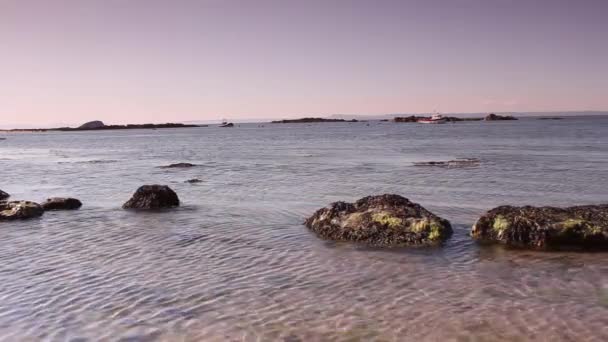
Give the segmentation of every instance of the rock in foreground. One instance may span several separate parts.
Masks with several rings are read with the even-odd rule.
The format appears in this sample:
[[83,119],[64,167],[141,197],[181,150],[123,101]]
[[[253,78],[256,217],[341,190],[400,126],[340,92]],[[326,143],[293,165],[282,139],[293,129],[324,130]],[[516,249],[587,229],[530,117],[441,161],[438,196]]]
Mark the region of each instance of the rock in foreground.
[[578,206],[566,208],[525,206],[525,207],[502,206],[492,209],[481,217],[472,228],[472,234],[473,238],[483,241],[493,242],[516,246],[546,249],[579,247],[579,248],[602,249],[608,250],[608,205],[593,205],[589,206]]
[[144,185],[137,189],[130,200],[127,201],[122,207],[126,209],[153,209],[170,208],[179,206],[179,200],[177,194],[172,189],[165,185]]
[[62,198],[56,197],[54,198],[49,198],[42,204],[42,208],[46,211],[53,210],[74,210],[79,209],[82,205],[81,201],[77,199],[73,198]]
[[0,200],[3,200],[9,198],[10,196],[9,194],[1,190],[0,191]]
[[385,194],[377,196],[370,196],[360,199],[354,203],[336,202],[319,210],[305,222],[306,226],[322,238],[339,241],[354,241],[379,246],[420,245],[430,245],[439,243],[447,239],[452,233],[450,222],[433,214],[418,204],[411,202],[407,199],[398,195]]
[[13,201],[9,202],[0,202],[0,220],[7,220],[26,219],[33,218],[41,216],[44,212],[43,208],[38,204],[34,202],[26,201]]

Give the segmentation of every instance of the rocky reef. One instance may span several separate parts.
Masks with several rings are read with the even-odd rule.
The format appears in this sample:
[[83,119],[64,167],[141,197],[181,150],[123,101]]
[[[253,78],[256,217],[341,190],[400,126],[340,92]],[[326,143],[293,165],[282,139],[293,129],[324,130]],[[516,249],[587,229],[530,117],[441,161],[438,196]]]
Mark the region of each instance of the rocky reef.
[[0,221],[5,220],[9,220],[26,219],[38,217],[44,214],[44,210],[38,203],[27,201],[14,201],[8,202],[4,201],[0,201]]
[[9,194],[1,190],[0,191],[0,200],[3,200],[9,198],[10,196]]
[[73,198],[52,197],[48,199],[42,204],[42,208],[46,211],[55,210],[74,210],[79,209],[82,205],[81,201],[77,199]]
[[178,196],[172,189],[165,185],[143,185],[136,190],[131,199],[128,200],[123,206],[124,209],[157,209],[177,207],[180,203]]
[[514,246],[543,249],[578,248],[601,249],[608,250],[608,205],[591,205],[564,208],[523,206],[525,207],[501,206],[493,209],[484,214],[475,224],[472,228],[471,234],[473,238],[482,241],[498,243]]
[[338,241],[353,241],[378,246],[398,246],[409,245],[414,246],[438,244],[450,237],[452,233],[450,222],[433,214],[418,204],[411,202],[402,196],[391,194],[384,195],[363,197],[354,203],[339,202],[331,203],[328,207],[320,209],[305,221],[305,225],[312,231],[322,238]]
[[518,120],[518,119],[512,116],[507,116],[499,115],[492,113],[490,114],[488,114],[484,119],[484,121],[503,121],[514,120]]

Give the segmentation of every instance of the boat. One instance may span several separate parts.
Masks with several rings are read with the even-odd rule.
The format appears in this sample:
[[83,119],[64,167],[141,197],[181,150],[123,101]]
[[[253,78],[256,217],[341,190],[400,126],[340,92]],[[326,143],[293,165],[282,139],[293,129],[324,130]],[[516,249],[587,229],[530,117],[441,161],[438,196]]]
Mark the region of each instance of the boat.
[[222,123],[217,127],[234,127],[234,124],[230,122],[225,121],[227,120],[222,120]]
[[431,118],[426,118],[420,119],[417,121],[418,123],[431,124],[443,124],[447,122],[447,119],[441,115],[439,114],[435,114],[430,117]]

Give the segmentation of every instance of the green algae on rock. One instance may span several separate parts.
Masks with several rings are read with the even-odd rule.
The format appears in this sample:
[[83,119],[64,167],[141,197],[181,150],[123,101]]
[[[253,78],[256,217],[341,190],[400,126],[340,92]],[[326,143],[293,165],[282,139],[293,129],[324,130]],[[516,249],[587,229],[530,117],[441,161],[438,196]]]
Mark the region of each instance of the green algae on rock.
[[545,249],[576,248],[608,250],[608,205],[590,205],[564,208],[523,206],[525,207],[501,206],[493,209],[484,214],[475,224],[472,228],[471,234],[473,238],[482,241],[501,243],[507,245]]
[[441,243],[451,236],[452,230],[450,222],[435,215],[418,204],[411,202],[402,196],[390,194],[375,196],[370,196],[360,199],[354,203],[338,202],[331,203],[328,207],[320,209],[304,222],[308,228],[322,238],[338,241],[354,241],[379,246],[400,246],[404,245],[421,246]]

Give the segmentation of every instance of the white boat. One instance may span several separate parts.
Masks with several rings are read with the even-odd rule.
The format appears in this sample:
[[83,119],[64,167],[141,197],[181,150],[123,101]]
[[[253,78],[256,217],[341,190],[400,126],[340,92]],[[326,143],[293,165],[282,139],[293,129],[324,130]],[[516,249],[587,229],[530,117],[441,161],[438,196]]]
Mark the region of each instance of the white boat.
[[428,118],[420,119],[417,121],[418,123],[431,124],[443,124],[447,122],[447,119],[441,115],[439,114],[435,114]]

